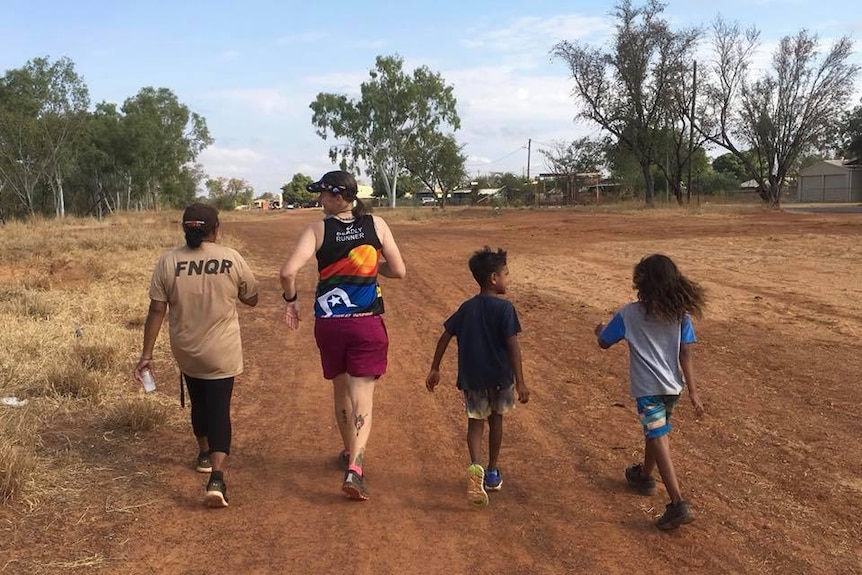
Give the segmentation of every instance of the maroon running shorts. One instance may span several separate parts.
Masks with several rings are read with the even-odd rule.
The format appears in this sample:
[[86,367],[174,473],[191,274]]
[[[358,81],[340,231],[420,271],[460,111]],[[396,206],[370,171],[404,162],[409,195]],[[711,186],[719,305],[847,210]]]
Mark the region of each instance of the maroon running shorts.
[[338,375],[346,373],[355,377],[373,377],[378,378],[384,374],[387,366],[388,344],[388,337],[382,315],[334,318],[316,318],[314,330],[316,342],[320,351],[321,362],[325,379],[333,379]]

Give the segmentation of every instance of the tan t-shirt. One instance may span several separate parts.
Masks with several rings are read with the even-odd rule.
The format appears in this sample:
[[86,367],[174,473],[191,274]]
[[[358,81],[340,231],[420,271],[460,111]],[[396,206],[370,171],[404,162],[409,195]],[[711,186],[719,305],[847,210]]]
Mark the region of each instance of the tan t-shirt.
[[240,329],[236,307],[238,297],[246,300],[256,295],[258,290],[256,279],[242,256],[234,249],[211,242],[204,242],[198,249],[183,246],[163,254],[154,268],[149,294],[151,299],[168,303],[171,349],[183,373],[189,376],[202,379],[220,379],[242,374],[243,362]]

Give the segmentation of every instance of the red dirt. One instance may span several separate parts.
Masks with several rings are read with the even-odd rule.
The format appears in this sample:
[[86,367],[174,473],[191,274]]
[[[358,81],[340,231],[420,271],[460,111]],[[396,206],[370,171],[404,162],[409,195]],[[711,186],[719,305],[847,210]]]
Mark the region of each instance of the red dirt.
[[[231,507],[212,511],[200,505],[205,477],[189,469],[195,448],[188,428],[165,428],[132,445],[94,432],[71,443],[91,442],[91,463],[112,462],[134,490],[119,502],[94,485],[85,508],[77,508],[54,527],[15,530],[1,573],[16,573],[30,565],[26,548],[43,550],[44,572],[79,572],[44,557],[83,558],[98,552],[105,559],[89,572],[120,573],[559,573],[629,574],[633,572],[833,574],[862,572],[862,449],[858,448],[862,426],[859,338],[862,334],[862,217],[765,213],[684,216],[666,213],[585,214],[568,211],[506,212],[497,218],[476,212],[420,221],[397,215],[390,223],[409,268],[405,281],[383,280],[391,345],[389,371],[379,384],[368,461],[370,502],[346,501],[335,456],[339,448],[328,383],[322,379],[308,311],[299,333],[286,332],[276,273],[301,228],[320,213],[289,213],[224,224],[227,232],[240,239],[263,285],[261,305],[242,314],[246,370],[235,390],[233,451],[227,474]],[[694,363],[708,414],[698,422],[685,397],[676,412],[672,448],[682,485],[698,521],[669,534],[652,526],[666,503],[663,488],[652,498],[628,492],[621,471],[641,455],[642,439],[627,388],[627,353],[623,346],[602,352],[595,344],[592,328],[631,298],[631,267],[642,255],[657,251],[672,255],[685,273],[709,289],[710,309],[696,327],[700,339]],[[510,250],[511,296],[520,316],[526,377],[533,399],[507,417],[501,464],[506,483],[485,511],[470,510],[465,499],[466,425],[455,386],[455,349],[447,353],[440,390],[427,394],[423,381],[443,319],[475,290],[465,263],[471,252],[485,244]],[[300,278],[300,300],[309,303],[315,270],[310,264]]]

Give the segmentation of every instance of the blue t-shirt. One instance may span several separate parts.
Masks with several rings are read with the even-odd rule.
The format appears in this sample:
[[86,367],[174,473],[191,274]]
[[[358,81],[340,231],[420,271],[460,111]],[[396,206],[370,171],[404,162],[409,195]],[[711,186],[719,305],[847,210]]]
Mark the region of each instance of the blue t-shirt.
[[683,321],[671,322],[647,316],[643,307],[638,301],[626,305],[616,314],[600,335],[601,342],[612,345],[624,339],[628,342],[630,350],[630,393],[634,398],[655,395],[678,395],[682,392],[684,383],[679,362],[680,345],[697,342],[690,316],[686,314]]
[[445,331],[458,339],[458,369],[457,388],[464,390],[502,389],[511,386],[514,380],[514,375],[508,351],[507,340],[520,332],[521,328],[516,311],[512,303],[499,297],[479,294],[464,302],[459,308],[444,324]]

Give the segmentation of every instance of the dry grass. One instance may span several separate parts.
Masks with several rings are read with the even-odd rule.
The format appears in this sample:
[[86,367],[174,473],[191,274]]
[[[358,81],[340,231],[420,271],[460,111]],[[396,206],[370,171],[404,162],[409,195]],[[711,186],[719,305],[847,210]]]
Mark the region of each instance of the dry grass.
[[0,442],[0,502],[5,503],[20,494],[27,483],[32,477],[37,468],[37,460],[35,454],[19,446],[7,443],[4,437]]
[[[182,242],[178,227],[179,212],[154,214],[126,214],[103,220],[77,219],[12,222],[0,228],[0,353],[0,396],[29,400],[24,409],[0,405],[0,501],[50,502],[52,495],[41,486],[57,484],[57,476],[68,462],[57,461],[64,451],[46,449],[39,439],[46,435],[71,436],[76,433],[102,433],[93,423],[103,421],[119,430],[148,431],[166,423],[168,411],[156,401],[128,399],[131,394],[142,393],[130,377],[135,357],[139,356],[150,274],[159,253]],[[166,335],[160,336],[156,353],[170,365]]]
[[102,397],[104,390],[104,385],[98,374],[77,363],[55,366],[47,375],[45,391],[59,397],[76,398],[87,398],[97,400]]
[[[35,219],[25,222],[12,222],[0,227],[0,357],[0,396],[29,400],[25,409],[0,405],[0,502],[21,501],[33,506],[70,495],[48,492],[44,486],[62,484],[62,470],[71,464],[80,465],[72,451],[44,448],[40,437],[58,435],[71,447],[77,434],[102,434],[106,429],[133,433],[150,431],[169,422],[168,399],[142,396],[140,385],[133,381],[130,373],[139,354],[148,303],[147,291],[154,262],[163,251],[181,245],[180,211],[153,213],[124,213],[102,220],[69,218],[62,220]],[[161,366],[170,370],[171,359],[165,327],[157,343],[156,356]],[[237,240],[222,232],[218,242],[239,248]],[[223,214],[225,221],[247,219],[246,214]],[[58,462],[58,456],[73,458]],[[93,470],[79,470],[85,476]]]
[[150,431],[164,425],[168,419],[168,412],[166,407],[153,399],[146,397],[120,400],[112,405],[109,409],[104,423],[109,429],[126,431],[134,433]]
[[36,485],[36,474],[39,466],[37,451],[41,446],[37,430],[41,423],[41,418],[32,405],[16,408],[0,405],[0,502],[5,503],[14,499],[24,500]]
[[36,418],[27,416],[27,408],[15,409],[7,409],[0,413],[0,502],[5,503],[12,499],[22,499],[33,481],[38,465],[36,450],[37,444],[35,430]]

